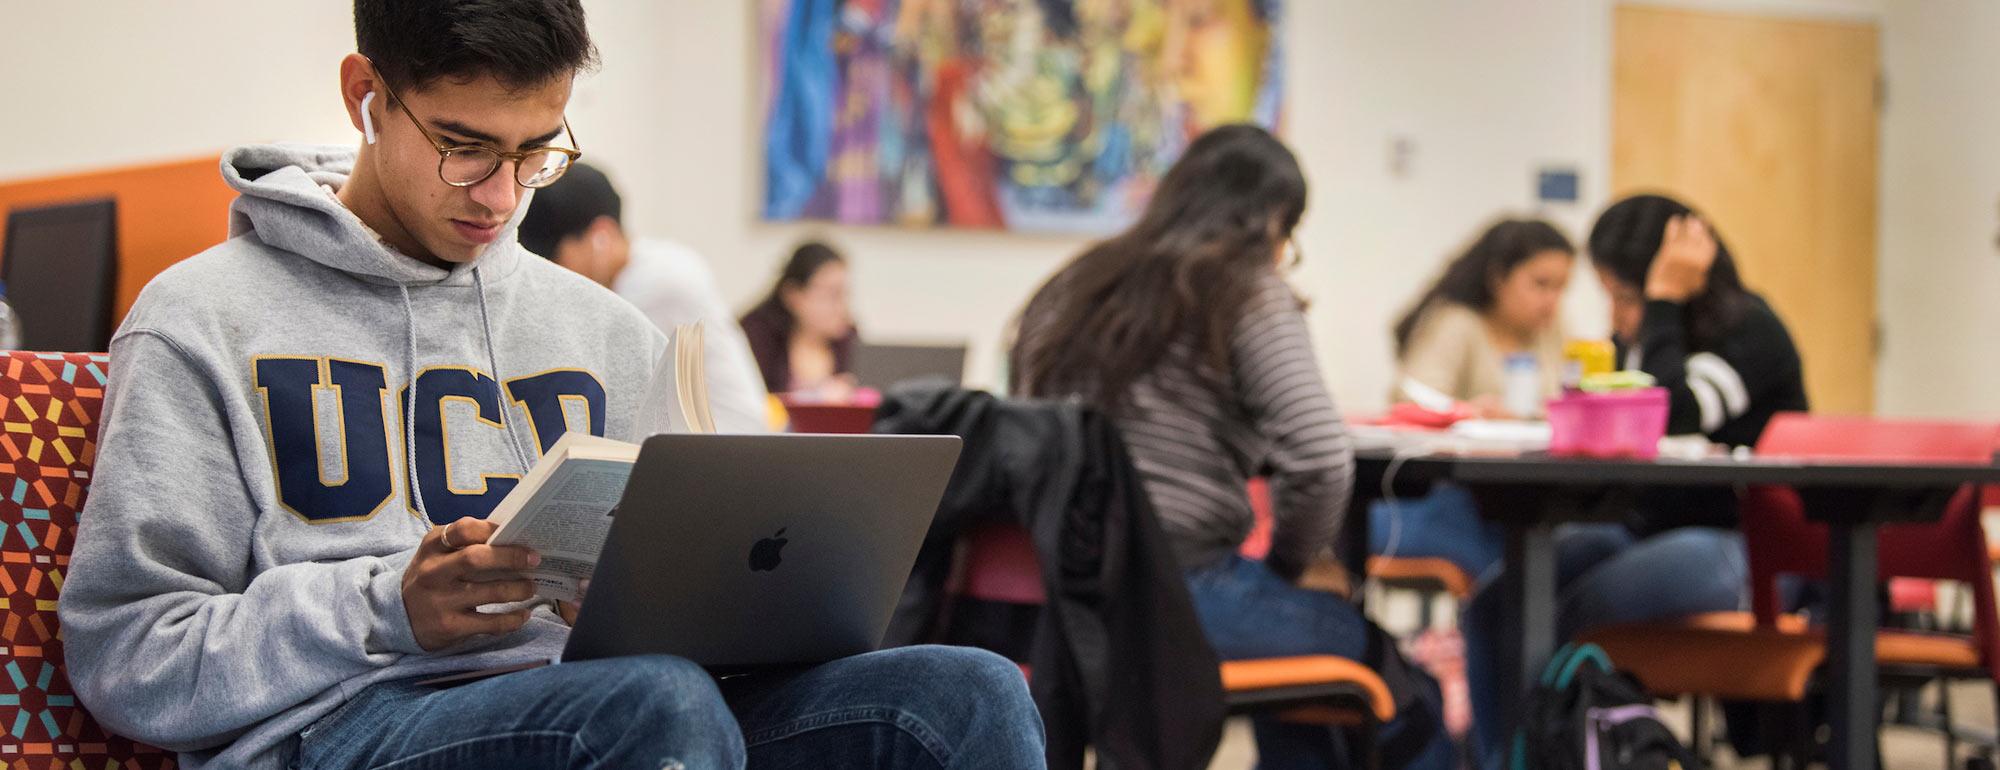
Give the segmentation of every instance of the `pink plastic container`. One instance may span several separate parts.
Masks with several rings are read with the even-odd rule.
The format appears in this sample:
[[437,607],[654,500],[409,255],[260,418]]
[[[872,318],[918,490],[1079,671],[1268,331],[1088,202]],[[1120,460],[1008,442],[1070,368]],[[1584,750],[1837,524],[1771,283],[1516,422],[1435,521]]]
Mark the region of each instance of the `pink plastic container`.
[[1659,441],[1665,434],[1669,405],[1668,394],[1664,388],[1653,387],[1603,394],[1573,393],[1547,403],[1547,415],[1551,428],[1550,455],[1650,459],[1657,457]]

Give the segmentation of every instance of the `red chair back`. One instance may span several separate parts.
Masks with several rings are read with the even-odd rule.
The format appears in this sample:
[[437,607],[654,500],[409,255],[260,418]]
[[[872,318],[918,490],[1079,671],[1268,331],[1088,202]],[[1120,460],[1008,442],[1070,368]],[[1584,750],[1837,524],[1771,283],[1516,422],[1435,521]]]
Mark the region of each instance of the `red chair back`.
[[994,522],[979,525],[964,537],[963,571],[958,594],[971,599],[1033,605],[1045,604],[1046,598],[1039,563],[1030,533],[1014,522]]
[[871,432],[875,413],[875,407],[828,404],[796,404],[786,403],[786,410],[791,423],[790,431],[796,433],[835,434],[865,434]]
[[[1790,412],[1774,417],[1757,446],[1761,455],[1832,461],[1989,463],[2000,431],[1996,425],[1820,417]],[[1879,575],[1893,577],[1962,581],[1971,585],[1975,596],[1975,640],[1988,669],[2000,680],[2000,608],[1996,608],[1993,578],[1976,492],[1968,486],[1951,500],[1941,520],[1935,523],[1886,525],[1879,529]],[[1746,491],[1742,508],[1743,526],[1749,557],[1753,609],[1760,625],[1773,626],[1780,612],[1776,579],[1783,573],[1824,578],[1828,562],[1826,527],[1807,520],[1798,494],[1788,487],[1754,487]]]
[[111,767],[153,770],[175,767],[173,754],[112,735],[100,727],[76,699],[63,667],[63,644],[56,610],[94,463],[108,360],[103,354],[0,352],[0,593],[0,618],[0,665],[9,675],[0,678],[0,730],[5,733],[0,760],[7,767]]

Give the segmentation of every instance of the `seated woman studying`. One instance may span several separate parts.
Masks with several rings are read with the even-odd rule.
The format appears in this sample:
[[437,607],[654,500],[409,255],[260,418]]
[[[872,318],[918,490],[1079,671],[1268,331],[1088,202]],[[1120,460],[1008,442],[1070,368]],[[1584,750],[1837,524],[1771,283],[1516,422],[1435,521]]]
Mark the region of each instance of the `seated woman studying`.
[[851,373],[851,360],[858,337],[849,306],[849,271],[845,257],[824,243],[808,242],[795,249],[767,297],[741,319],[742,327],[770,393],[813,402],[848,402],[856,386]]
[[[1590,257],[1612,301],[1613,327],[1625,367],[1650,373],[1670,394],[1669,434],[1702,434],[1715,443],[1736,446],[1753,445],[1775,413],[1807,409],[1800,358],[1784,324],[1762,298],[1743,287],[1731,255],[1718,234],[1684,203],[1650,194],[1621,200],[1602,213],[1589,236]],[[1568,640],[1591,628],[1743,608],[1746,603],[1747,564],[1733,494],[1727,490],[1660,490],[1647,494],[1623,524],[1568,525],[1557,533],[1558,635]],[[1490,763],[1506,738],[1497,731],[1507,700],[1495,683],[1501,598],[1488,591],[1474,598],[1466,613],[1468,671],[1482,746]]]
[[[1077,398],[1114,418],[1184,574],[1198,618],[1215,650],[1226,659],[1315,654],[1363,657],[1368,628],[1358,609],[1341,596],[1300,586],[1301,575],[1327,551],[1339,529],[1352,482],[1351,444],[1316,363],[1301,302],[1280,274],[1306,203],[1306,182],[1290,150],[1260,128],[1238,125],[1215,129],[1197,139],[1164,178],[1145,212],[1129,230],[1092,247],[1059,270],[1033,297],[1022,314],[1011,363],[1015,393],[1032,397]],[[1391,767],[1449,767],[1452,757],[1438,725],[1436,684],[1424,681],[1430,692],[1383,730],[1385,761]],[[1346,767],[1333,730],[1260,717],[1254,726],[1262,768]],[[1272,479],[1275,526],[1269,558],[1261,563],[1237,554],[1255,518],[1245,488],[1250,476],[1268,472]]]
[[[1514,415],[1503,406],[1503,370],[1507,357],[1524,353],[1534,357],[1540,377],[1539,396],[1556,396],[1564,344],[1557,313],[1575,263],[1575,249],[1560,231],[1544,221],[1507,219],[1493,224],[1445,269],[1393,328],[1399,368],[1396,399],[1408,401],[1416,390],[1440,393],[1485,418],[1536,417],[1532,414]],[[1501,542],[1497,531],[1481,522],[1469,493],[1457,486],[1441,485],[1421,498],[1377,502],[1369,508],[1371,553],[1388,556],[1446,558],[1476,581],[1500,559]]]
[[1574,265],[1575,249],[1556,227],[1540,220],[1504,220],[1491,226],[1462,255],[1458,256],[1395,326],[1394,334],[1400,372],[1399,397],[1408,398],[1411,381],[1472,405],[1482,417],[1533,417],[1509,414],[1502,405],[1504,360],[1513,354],[1530,353],[1537,361],[1544,396],[1555,396],[1562,359],[1563,336],[1557,322],[1559,305]]

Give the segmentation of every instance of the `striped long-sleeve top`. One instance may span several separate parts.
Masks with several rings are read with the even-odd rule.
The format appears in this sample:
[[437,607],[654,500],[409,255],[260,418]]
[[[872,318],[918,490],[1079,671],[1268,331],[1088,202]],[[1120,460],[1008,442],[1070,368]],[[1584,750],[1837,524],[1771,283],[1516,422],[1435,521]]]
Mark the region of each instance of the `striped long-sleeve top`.
[[[1220,372],[1204,362],[1195,339],[1181,340],[1129,388],[1117,421],[1137,471],[1183,569],[1210,565],[1236,551],[1254,526],[1254,518],[1246,492],[1248,478],[1267,474],[1272,487],[1274,528],[1268,564],[1282,575],[1295,576],[1318,550],[1331,545],[1342,522],[1351,490],[1353,461],[1350,441],[1317,365],[1300,300],[1274,270],[1260,278],[1233,328],[1229,372]],[[1031,312],[1022,330],[1038,329]]]

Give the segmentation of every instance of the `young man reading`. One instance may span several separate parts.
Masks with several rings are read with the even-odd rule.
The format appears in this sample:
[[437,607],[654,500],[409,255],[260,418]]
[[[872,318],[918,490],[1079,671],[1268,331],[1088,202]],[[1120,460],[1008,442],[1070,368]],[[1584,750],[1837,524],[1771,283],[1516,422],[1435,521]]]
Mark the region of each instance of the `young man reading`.
[[442,689],[420,683],[437,674],[548,659],[561,651],[573,609],[520,604],[512,613],[479,613],[479,606],[531,600],[530,551],[488,546],[486,515],[565,429],[636,440],[638,403],[665,340],[641,315],[602,287],[521,250],[513,233],[528,189],[551,183],[577,153],[564,117],[574,75],[595,60],[578,0],[356,0],[357,53],[340,62],[340,97],[364,140],[360,149],[245,146],[225,155],[223,175],[242,194],[232,208],[232,239],[165,272],[146,289],[117,334],[97,470],[61,606],[71,677],[83,701],[111,730],[180,751],[186,767],[427,768],[1035,767],[1041,764],[1040,725],[1017,669],[994,655],[952,648],[912,648],[862,655],[799,672],[716,681],[691,662],[660,656],[563,663]]

